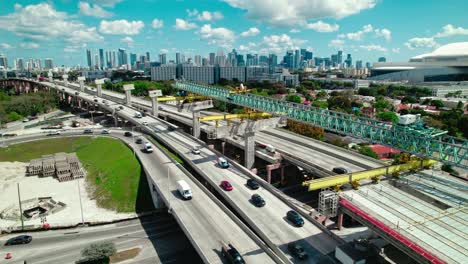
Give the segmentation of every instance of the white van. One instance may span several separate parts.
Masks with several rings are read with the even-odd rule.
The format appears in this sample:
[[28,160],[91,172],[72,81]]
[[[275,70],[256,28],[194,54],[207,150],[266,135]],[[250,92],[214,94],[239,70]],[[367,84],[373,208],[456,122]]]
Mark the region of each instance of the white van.
[[153,151],[153,147],[150,143],[146,143],[144,147],[145,148],[145,152],[150,153],[154,152]]
[[142,118],[142,114],[139,112],[135,112],[134,117],[137,118]]
[[267,149],[265,150],[271,153],[275,153],[276,151],[275,147],[271,145],[267,145],[265,149]]
[[180,194],[184,199],[188,200],[192,199],[192,192],[189,185],[188,185],[186,181],[182,180],[178,180],[180,181],[177,181],[177,189]]

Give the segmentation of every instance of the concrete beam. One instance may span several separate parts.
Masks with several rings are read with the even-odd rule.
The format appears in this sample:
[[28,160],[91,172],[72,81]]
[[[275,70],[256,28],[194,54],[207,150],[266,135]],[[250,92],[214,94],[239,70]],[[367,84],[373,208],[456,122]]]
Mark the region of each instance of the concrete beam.
[[68,75],[66,74],[65,73],[62,77],[62,78],[64,82],[64,86],[67,87],[68,87]]
[[201,137],[200,136],[200,123],[199,119],[200,115],[200,110],[197,110],[192,112],[193,114],[193,123],[192,128],[193,136],[197,138]]
[[125,90],[126,104],[127,106],[131,106],[131,91],[134,90],[134,85],[132,84],[127,84],[123,86],[124,92]]
[[153,91],[149,91],[149,97],[151,98],[152,102],[152,112],[153,116],[158,117],[159,112],[158,101],[158,97],[162,96],[162,91],[160,90],[151,90]]
[[78,76],[78,80],[80,87],[80,91],[83,92],[84,92],[84,84],[85,78],[84,76],[80,76],[79,78]]

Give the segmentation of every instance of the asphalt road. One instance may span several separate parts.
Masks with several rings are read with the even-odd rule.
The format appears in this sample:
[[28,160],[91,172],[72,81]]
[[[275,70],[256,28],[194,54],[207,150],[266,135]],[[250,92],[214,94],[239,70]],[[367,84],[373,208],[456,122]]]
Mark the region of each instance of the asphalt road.
[[[140,253],[134,260],[125,263],[202,263],[200,258],[172,216],[166,213],[158,214],[120,223],[93,227],[81,227],[71,229],[20,233],[30,235],[34,238],[31,243],[23,245],[4,246],[6,240],[20,234],[13,234],[0,237],[0,252],[1,256],[0,263],[6,263],[11,264],[15,263],[22,264],[26,260],[28,264],[60,264],[73,263],[80,258],[82,249],[92,243],[108,241],[115,243],[117,250],[123,250],[137,247],[142,249]],[[13,258],[9,260],[3,259],[7,252],[11,253]]]

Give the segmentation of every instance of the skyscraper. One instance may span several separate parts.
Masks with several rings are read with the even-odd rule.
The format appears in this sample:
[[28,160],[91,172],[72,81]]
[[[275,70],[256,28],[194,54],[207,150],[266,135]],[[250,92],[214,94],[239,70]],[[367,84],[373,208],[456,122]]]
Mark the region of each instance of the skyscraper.
[[87,64],[90,69],[92,68],[92,57],[91,52],[88,48],[86,52],[87,56]]
[[351,54],[347,54],[347,57],[345,62],[347,67],[347,68],[351,68],[352,66],[352,59]]
[[18,58],[16,61],[16,70],[20,71],[24,71],[25,69],[24,61],[23,58]]
[[106,51],[105,54],[105,64],[107,68],[111,68],[109,61],[110,58],[109,53],[111,52]]
[[5,55],[1,54],[0,55],[0,67],[4,66],[2,67],[6,69],[8,68],[8,61]]
[[166,62],[167,58],[165,53],[161,54],[159,56],[159,61],[162,65],[166,64]]
[[130,53],[130,64],[132,67],[135,66],[136,62],[137,62],[137,54],[133,53]]
[[50,58],[46,58],[45,61],[44,66],[45,70],[48,70],[53,69],[53,60]]
[[300,65],[301,59],[301,55],[299,50],[295,50],[294,61],[294,67],[292,68],[297,69],[298,69]]
[[386,62],[386,58],[384,57],[379,57],[378,60],[378,62]]
[[219,67],[224,67],[226,63],[226,58],[224,54],[224,50],[221,48],[219,48],[217,52],[216,60],[215,64],[221,66]]
[[99,49],[99,60],[100,64],[99,65],[101,70],[105,69],[104,68],[104,51],[103,49]]
[[209,64],[211,65],[215,65],[215,60],[216,56],[215,53],[210,53],[209,56]]
[[237,54],[236,58],[237,64],[237,66],[245,66],[244,56],[240,54]]
[[95,69],[99,69],[99,61],[98,54],[95,54]]
[[342,51],[338,51],[338,55],[337,53],[338,57],[338,59],[337,63],[339,64],[343,63],[343,52]]
[[362,69],[363,68],[363,64],[362,60],[357,60],[356,63],[356,69]]
[[115,68],[117,66],[116,63],[116,52],[114,51],[112,51],[112,58],[111,65],[112,63],[112,68]]
[[126,50],[122,48],[119,48],[118,51],[118,66],[121,66],[127,64],[127,57]]
[[253,66],[254,64],[254,56],[251,54],[247,54],[246,57],[246,66]]
[[150,53],[148,52],[146,52],[146,61],[148,62],[152,61],[150,59]]
[[295,60],[294,52],[291,49],[289,52],[288,50],[286,54],[283,58],[284,67],[290,69],[294,69],[295,65],[294,59]]
[[266,55],[262,55],[260,56],[259,57],[259,65],[262,66],[268,66],[269,64],[269,60],[267,56]]
[[195,55],[194,58],[194,62],[196,66],[202,66],[202,59],[200,55]]
[[176,54],[176,64],[180,64],[181,63],[181,59],[180,55],[181,55],[178,51]]
[[276,54],[270,54],[269,57],[269,65],[273,67],[277,66],[278,62],[278,59]]
[[313,52],[309,51],[307,51],[305,52],[305,56],[304,60],[309,61],[307,60],[312,60],[313,58]]

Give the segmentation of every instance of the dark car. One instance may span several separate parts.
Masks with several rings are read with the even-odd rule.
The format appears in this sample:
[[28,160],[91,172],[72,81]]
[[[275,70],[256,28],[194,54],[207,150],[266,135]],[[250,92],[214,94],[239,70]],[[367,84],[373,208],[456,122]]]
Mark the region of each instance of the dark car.
[[93,132],[93,130],[89,129],[85,129],[83,133],[86,134],[92,134]]
[[19,235],[21,236],[14,237],[6,241],[5,246],[11,245],[26,244],[30,243],[32,240],[32,236],[26,235]]
[[336,167],[331,170],[335,173],[340,174],[345,174],[349,172],[344,168],[340,167]]
[[295,211],[291,210],[287,212],[287,219],[291,222],[296,226],[298,227],[302,227],[304,225],[304,221],[302,217]]
[[308,258],[308,254],[304,251],[303,247],[295,243],[289,243],[288,245],[288,249],[292,256],[301,260],[307,259]]
[[241,255],[237,250],[238,249],[234,248],[231,244],[226,245],[228,246],[223,246],[222,249],[222,256],[228,259],[229,263],[236,264],[245,264],[245,262]]
[[136,144],[142,144],[143,143],[143,139],[141,138],[137,138],[135,141]]
[[247,183],[247,186],[254,190],[259,189],[259,185],[256,181],[252,179],[248,179],[246,185]]
[[124,133],[124,136],[129,137],[133,136],[132,135],[132,133],[127,131],[127,132]]
[[258,194],[253,194],[251,198],[252,203],[257,207],[261,207],[265,206],[265,202],[263,198]]
[[125,108],[122,106],[117,107],[121,110],[123,110]]

